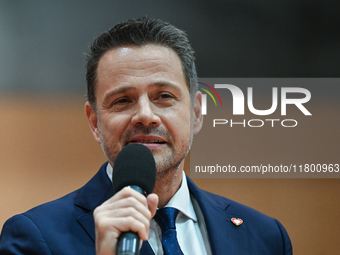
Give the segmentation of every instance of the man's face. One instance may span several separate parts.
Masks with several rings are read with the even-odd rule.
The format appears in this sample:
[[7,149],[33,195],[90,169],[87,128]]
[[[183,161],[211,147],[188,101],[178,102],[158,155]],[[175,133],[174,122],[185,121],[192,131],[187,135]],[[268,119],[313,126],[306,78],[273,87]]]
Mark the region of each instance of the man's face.
[[[88,117],[91,129],[96,140],[101,143],[104,152],[111,164],[123,147],[131,143],[139,143],[148,147],[154,155],[158,173],[177,168],[186,155],[190,147],[192,137],[190,127],[191,109],[189,92],[182,69],[180,59],[172,49],[152,44],[139,47],[131,46],[112,49],[104,54],[99,63],[97,73],[97,88],[96,92],[97,112],[92,109],[89,103],[86,104],[86,113]],[[195,97],[196,113],[200,111],[200,95]],[[196,134],[200,128],[195,127],[196,121],[192,119]],[[196,114],[192,112],[195,118]]]

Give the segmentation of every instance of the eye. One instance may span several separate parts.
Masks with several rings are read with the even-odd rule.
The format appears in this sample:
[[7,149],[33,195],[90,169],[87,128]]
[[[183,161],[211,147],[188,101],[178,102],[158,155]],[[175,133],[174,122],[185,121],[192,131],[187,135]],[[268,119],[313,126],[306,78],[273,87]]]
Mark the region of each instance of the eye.
[[160,99],[166,100],[167,99],[172,99],[175,97],[173,95],[169,93],[163,92],[164,93],[160,93],[159,98]]
[[110,109],[114,111],[122,111],[128,109],[132,104],[133,100],[131,98],[124,96],[125,97],[120,97],[113,101],[110,106]]
[[125,98],[120,98],[114,101],[112,105],[123,104],[130,102],[129,99],[124,97]]
[[175,104],[176,102],[176,97],[172,93],[163,91],[158,93],[154,100],[154,103],[158,105],[160,107],[169,107]]

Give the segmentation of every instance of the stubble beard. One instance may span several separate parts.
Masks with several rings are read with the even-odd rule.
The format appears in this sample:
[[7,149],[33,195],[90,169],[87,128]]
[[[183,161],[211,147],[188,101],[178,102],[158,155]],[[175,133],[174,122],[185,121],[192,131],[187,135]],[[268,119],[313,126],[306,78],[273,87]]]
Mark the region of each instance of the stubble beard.
[[[171,142],[167,143],[166,155],[159,155],[151,150],[154,156],[156,164],[157,175],[156,177],[157,181],[161,181],[162,179],[166,179],[169,175],[173,175],[174,179],[177,175],[177,173],[180,165],[185,158],[189,152],[192,142],[192,133],[190,136],[190,140],[184,143],[182,147],[177,150],[177,154]],[[173,141],[171,134],[167,131],[154,128],[146,127],[138,127],[134,129],[129,131],[121,137],[121,144],[125,144],[125,141],[129,141],[128,138],[137,133],[150,134],[156,134],[166,138],[170,141]],[[114,162],[119,152],[117,148],[116,149],[114,145],[110,144],[109,139],[102,133],[101,128],[98,127],[98,130],[100,138],[100,144],[104,153],[104,154],[112,166],[114,165]]]

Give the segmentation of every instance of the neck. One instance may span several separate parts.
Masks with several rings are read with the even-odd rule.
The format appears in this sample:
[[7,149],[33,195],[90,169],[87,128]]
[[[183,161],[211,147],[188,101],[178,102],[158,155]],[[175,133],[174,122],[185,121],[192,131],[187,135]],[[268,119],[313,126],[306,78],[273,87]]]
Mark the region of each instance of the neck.
[[181,185],[183,172],[184,160],[183,160],[178,168],[176,169],[171,170],[164,174],[159,174],[156,181],[155,187],[153,193],[155,193],[159,196],[159,201],[158,208],[163,208],[170,200],[178,190],[179,189]]

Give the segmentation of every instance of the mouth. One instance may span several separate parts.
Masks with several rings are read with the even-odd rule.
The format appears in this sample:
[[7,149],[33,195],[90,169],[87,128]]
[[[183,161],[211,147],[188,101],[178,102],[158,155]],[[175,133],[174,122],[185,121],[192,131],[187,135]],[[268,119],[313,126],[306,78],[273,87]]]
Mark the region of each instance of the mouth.
[[136,143],[155,144],[153,143],[160,144],[165,144],[166,142],[164,141],[153,139],[149,140],[134,140],[129,142],[132,143]]
[[159,148],[167,144],[167,141],[164,139],[160,137],[151,136],[147,136],[141,135],[143,136],[138,136],[132,137],[128,144],[134,143],[138,143],[143,145],[149,148],[150,149],[154,149]]

